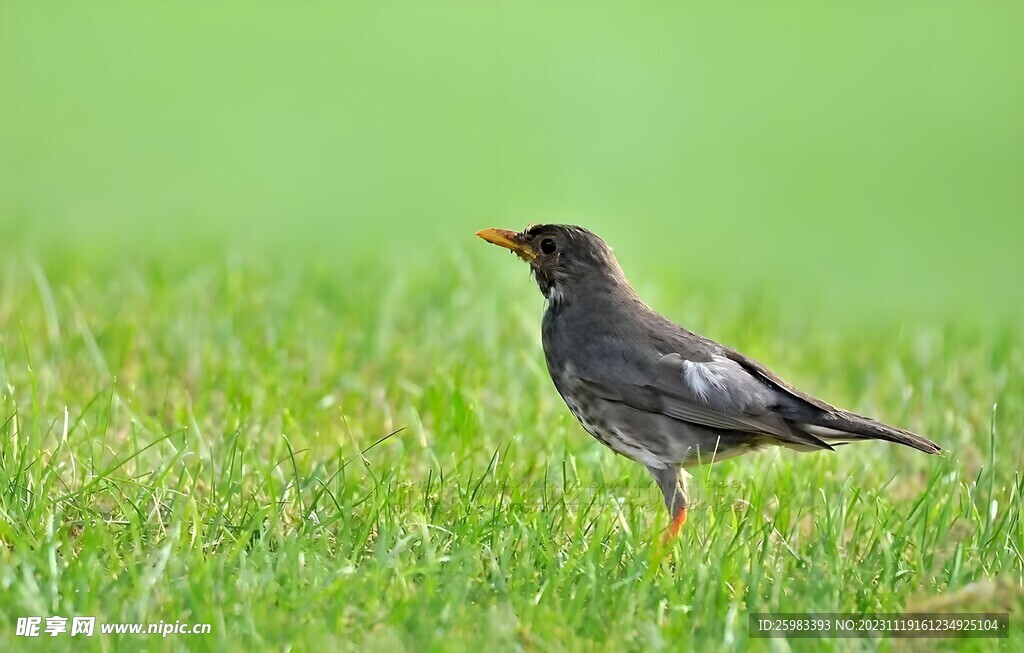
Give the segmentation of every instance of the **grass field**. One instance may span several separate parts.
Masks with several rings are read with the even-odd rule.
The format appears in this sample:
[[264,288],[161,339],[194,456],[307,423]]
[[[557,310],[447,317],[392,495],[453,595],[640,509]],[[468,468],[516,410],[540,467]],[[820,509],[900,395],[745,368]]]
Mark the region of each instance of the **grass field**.
[[[0,649],[72,649],[83,637],[16,637],[18,616],[91,615],[103,622],[211,623],[210,635],[96,635],[86,643],[98,649],[299,650],[885,650],[1024,649],[1024,479],[1024,123],[1024,20],[1014,4],[710,9],[635,5],[318,5],[93,5],[5,2],[0,11]],[[764,453],[700,468],[692,485],[698,502],[680,539],[665,552],[656,547],[668,516],[645,470],[603,448],[573,421],[548,379],[538,341],[543,302],[522,264],[472,237],[474,230],[552,220],[578,222],[607,237],[642,296],[674,320],[756,357],[808,392],[929,436],[948,450],[938,458],[884,444],[857,443],[832,454]],[[1012,613],[1010,640],[776,641],[748,639],[748,612],[991,611]]]

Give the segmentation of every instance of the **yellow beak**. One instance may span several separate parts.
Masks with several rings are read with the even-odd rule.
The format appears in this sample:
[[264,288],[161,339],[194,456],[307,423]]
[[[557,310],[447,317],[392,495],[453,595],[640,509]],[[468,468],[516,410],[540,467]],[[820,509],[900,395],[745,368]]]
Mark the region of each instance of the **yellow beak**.
[[508,249],[512,251],[522,258],[531,262],[537,258],[536,252],[522,240],[522,234],[508,230],[491,228],[478,231],[475,235],[488,242]]

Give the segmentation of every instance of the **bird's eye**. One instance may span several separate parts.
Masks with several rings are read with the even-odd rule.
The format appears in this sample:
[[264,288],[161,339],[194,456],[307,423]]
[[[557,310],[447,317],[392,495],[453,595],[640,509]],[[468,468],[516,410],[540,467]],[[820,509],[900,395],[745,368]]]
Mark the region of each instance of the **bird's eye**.
[[545,254],[553,254],[556,250],[556,244],[554,240],[550,238],[546,238],[541,241],[540,247],[541,251]]

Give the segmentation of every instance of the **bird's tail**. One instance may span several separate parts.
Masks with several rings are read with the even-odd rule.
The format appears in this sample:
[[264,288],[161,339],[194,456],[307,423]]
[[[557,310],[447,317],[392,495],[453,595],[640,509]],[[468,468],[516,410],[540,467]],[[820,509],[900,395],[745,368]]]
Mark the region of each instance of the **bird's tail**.
[[938,454],[943,450],[931,440],[906,430],[896,427],[848,411],[838,410],[823,412],[809,419],[802,420],[797,427],[831,444],[838,444],[854,440],[875,439],[888,441],[911,447],[920,451],[931,454]]

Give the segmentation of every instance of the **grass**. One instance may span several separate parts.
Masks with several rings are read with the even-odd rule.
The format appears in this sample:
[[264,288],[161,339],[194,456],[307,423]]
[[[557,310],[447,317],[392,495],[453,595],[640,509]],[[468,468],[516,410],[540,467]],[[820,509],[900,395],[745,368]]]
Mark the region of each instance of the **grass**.
[[[490,250],[449,256],[439,265],[415,257],[385,283],[342,285],[339,275],[366,279],[375,271],[347,264],[296,266],[240,257],[188,267],[127,265],[96,279],[34,261],[7,264],[2,302],[0,445],[3,624],[27,614],[95,615],[106,621],[212,622],[213,636],[147,641],[147,646],[218,648],[525,649],[674,649],[681,645],[768,648],[765,641],[747,641],[747,611],[795,610],[896,612],[917,607],[1021,612],[1022,557],[1020,403],[1023,360],[1012,323],[982,331],[953,323],[863,330],[820,329],[785,319],[758,296],[728,303],[699,295],[663,308],[672,316],[715,315],[702,330],[790,366],[794,376],[832,398],[931,435],[951,451],[939,459],[881,444],[854,444],[835,454],[770,453],[720,463],[697,471],[698,505],[682,537],[662,559],[654,546],[667,522],[658,494],[641,467],[606,452],[572,421],[547,380],[536,336],[540,302],[519,264]],[[474,270],[513,268],[486,281]],[[987,640],[964,640],[967,648],[987,649]],[[5,644],[25,645],[6,628]]]
[[[4,0],[0,19],[0,650],[38,649],[43,642],[14,635],[18,616],[93,615],[106,622],[210,622],[211,635],[138,638],[98,634],[85,642],[99,650],[701,650],[1024,649],[1024,525],[1021,520],[1024,416],[1023,186],[1024,155],[1021,14],[1016,3],[696,6],[643,3],[381,3],[281,6],[272,3],[45,3]],[[603,449],[574,422],[549,382],[538,343],[542,301],[521,264],[471,236],[480,227],[520,227],[528,221],[579,222],[606,237],[644,299],[690,329],[737,347],[815,395],[927,435],[949,451],[937,458],[882,443],[857,443],[830,454],[763,453],[696,470],[695,505],[682,537],[665,552],[656,546],[667,520],[660,495],[642,468]],[[749,612],[941,610],[1012,612],[1009,641],[749,640]],[[61,636],[44,643],[60,651],[84,639]]]

